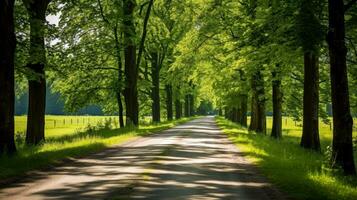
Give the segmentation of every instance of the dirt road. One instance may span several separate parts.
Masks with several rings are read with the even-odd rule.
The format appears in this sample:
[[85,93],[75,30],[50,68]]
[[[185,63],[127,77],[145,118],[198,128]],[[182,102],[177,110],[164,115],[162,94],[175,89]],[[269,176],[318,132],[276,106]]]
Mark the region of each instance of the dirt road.
[[213,117],[204,117],[176,127],[155,135],[138,139],[87,157],[46,172],[38,172],[33,176],[8,186],[0,190],[0,199],[26,200],[31,199],[74,199],[78,200],[87,199],[206,199],[235,199],[246,200],[283,199],[282,195],[269,184],[264,178],[257,174],[255,169],[221,132],[216,125]]

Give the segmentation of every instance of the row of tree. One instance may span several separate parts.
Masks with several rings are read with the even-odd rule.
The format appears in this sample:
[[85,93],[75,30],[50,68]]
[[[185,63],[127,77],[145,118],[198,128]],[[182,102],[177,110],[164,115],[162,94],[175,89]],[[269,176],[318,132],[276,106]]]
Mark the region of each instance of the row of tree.
[[[26,142],[30,144],[37,144],[44,140],[44,125],[46,82],[63,97],[67,111],[74,111],[91,104],[100,105],[105,112],[118,114],[120,126],[138,126],[140,116],[152,115],[154,122],[159,122],[164,114],[168,120],[173,119],[174,111],[177,118],[194,115],[194,109],[201,100],[209,101],[230,119],[247,127],[247,114],[250,109],[251,116],[249,129],[258,133],[266,133],[266,110],[273,110],[273,127],[271,135],[275,138],[282,138],[282,115],[287,115],[303,121],[302,147],[320,151],[319,131],[318,127],[319,119],[330,120],[323,108],[332,103],[333,117],[333,150],[331,160],[335,166],[340,166],[346,174],[355,174],[352,140],[352,119],[350,109],[357,110],[357,67],[357,50],[355,44],[357,40],[357,11],[356,0],[345,1],[341,0],[179,0],[88,0],[84,1],[44,0],[5,0],[0,3],[0,151],[12,154],[16,150],[14,139],[13,105],[15,92],[28,88],[29,92],[28,120]],[[46,21],[46,16],[57,17],[59,21],[51,24]]]
[[[195,86],[191,83],[182,83],[185,79],[183,75],[176,75],[169,70],[174,60],[174,47],[193,25],[192,19],[194,3],[189,1],[153,0],[138,1],[134,0],[125,0],[121,1],[111,0],[72,1],[54,0],[25,0],[21,1],[7,0],[1,2],[1,32],[0,43],[1,49],[0,106],[0,153],[13,154],[16,150],[14,139],[14,95],[28,89],[28,119],[26,135],[26,144],[31,145],[37,145],[45,140],[44,128],[46,89],[46,82],[55,91],[60,93],[64,100],[66,109],[72,112],[89,105],[100,105],[107,114],[118,114],[120,127],[129,126],[138,126],[140,116],[152,115],[154,122],[160,122],[163,113],[169,121],[173,119],[174,111],[177,119],[194,115],[195,100]],[[160,104],[164,101],[165,105]]]
[[[333,119],[333,136],[331,161],[334,167],[341,167],[346,174],[356,174],[353,155],[352,126],[351,108],[356,112],[356,68],[357,52],[355,46],[357,39],[357,10],[356,1],[330,0],[300,0],[296,1],[264,0],[235,1],[227,0],[215,0],[203,6],[202,12],[196,21],[196,25],[179,44],[177,50],[177,57],[174,67],[192,74],[193,83],[199,87],[200,95],[214,101],[216,107],[220,108],[220,113],[235,122],[247,126],[247,113],[252,113],[248,130],[266,134],[266,111],[273,111],[273,122],[271,136],[275,138],[282,138],[282,115],[292,116],[297,120],[302,120],[303,130],[300,145],[305,148],[320,151],[319,126],[319,118],[328,123],[329,118],[325,108],[332,103]],[[194,63],[195,68],[189,67],[189,63]]]

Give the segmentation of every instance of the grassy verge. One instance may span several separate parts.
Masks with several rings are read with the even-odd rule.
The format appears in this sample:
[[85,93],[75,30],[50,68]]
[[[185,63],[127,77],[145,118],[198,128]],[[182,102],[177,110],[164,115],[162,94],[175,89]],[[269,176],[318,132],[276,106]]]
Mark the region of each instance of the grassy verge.
[[29,171],[45,167],[67,158],[83,156],[103,149],[115,145],[123,143],[136,137],[144,136],[170,128],[178,124],[186,122],[194,118],[183,118],[183,119],[151,125],[143,125],[138,128],[111,129],[107,128],[103,128],[97,129],[91,126],[88,130],[80,132],[74,132],[70,134],[56,134],[47,137],[46,141],[42,145],[30,147],[25,145],[21,141],[17,141],[18,145],[18,153],[12,157],[5,157],[7,156],[0,157],[0,180],[17,176],[22,175]]
[[258,166],[262,173],[283,191],[293,198],[307,200],[311,199],[318,200],[338,199],[351,200],[357,199],[357,178],[348,178],[331,172],[324,167],[327,159],[321,154],[305,150],[299,147],[298,139],[291,136],[284,135],[285,139],[277,141],[267,136],[250,133],[245,129],[235,124],[217,116],[216,120],[219,126],[240,149],[245,152],[249,159]]

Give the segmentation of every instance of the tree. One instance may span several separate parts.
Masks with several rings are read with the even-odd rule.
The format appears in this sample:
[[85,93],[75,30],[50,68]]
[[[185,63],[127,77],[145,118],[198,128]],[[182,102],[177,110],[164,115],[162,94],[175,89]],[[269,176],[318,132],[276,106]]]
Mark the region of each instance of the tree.
[[16,148],[14,140],[14,98],[15,94],[14,81],[14,58],[15,54],[16,42],[14,28],[14,18],[13,14],[14,8],[14,0],[5,0],[0,2],[0,69],[0,155],[4,153],[11,154],[16,153]]
[[[116,12],[120,14],[113,15],[112,13],[110,13],[114,20],[114,26],[107,17],[104,12],[104,9],[102,5],[101,0],[98,0],[98,5],[100,9],[101,16],[105,24],[111,28],[114,36],[115,48],[115,53],[118,70],[117,68],[118,76],[117,85],[115,93],[116,93],[116,97],[118,106],[119,122],[121,128],[125,127],[124,126],[124,116],[123,112],[124,112],[122,100],[122,84],[123,77],[121,49],[120,44],[121,44],[119,36],[119,25],[120,27],[119,21],[121,12]],[[115,2],[113,6],[117,9],[122,6],[122,4]]]
[[[265,92],[264,77],[261,71],[265,68],[258,63],[258,64],[253,67],[250,79],[251,85],[251,91],[252,95],[251,100],[251,122],[249,128],[250,131],[254,131],[260,133],[266,134],[266,114],[265,101],[266,103]],[[247,7],[248,11],[248,15],[252,21],[256,21],[256,10],[258,6],[258,0],[253,0],[249,2],[249,6]],[[256,38],[251,38],[253,48],[259,48],[262,44],[262,40],[258,43]],[[253,22],[251,26],[254,33],[255,37],[261,38],[259,34],[255,34],[259,32],[258,31]]]
[[303,132],[300,145],[305,148],[312,149],[318,151],[320,150],[319,129],[319,119],[318,115],[319,101],[319,54],[321,43],[323,39],[323,29],[320,21],[318,12],[321,7],[321,1],[317,0],[313,1],[307,0],[301,0],[300,11],[298,18],[298,28],[299,38],[304,54],[304,95],[303,104],[304,102],[303,111]]
[[[273,88],[272,86],[273,93],[272,95],[273,103],[273,123],[272,127],[271,136],[274,138],[282,138],[282,98],[281,83],[281,79],[279,76],[278,71],[279,69],[276,69],[276,71],[273,71],[272,74],[273,79],[272,84]],[[278,68],[279,68],[279,65],[275,67]]]
[[176,99],[175,102],[175,117],[176,119],[180,119],[182,116],[182,104],[180,100],[178,99]]
[[165,86],[166,96],[166,100],[167,116],[167,120],[169,121],[173,120],[173,95],[172,86],[168,84],[166,85]]
[[160,67],[158,61],[158,56],[157,52],[153,52],[152,54],[151,52],[151,60],[152,58],[151,66],[152,86],[153,86],[152,89],[152,116],[153,122],[160,122],[160,76]]
[[27,67],[33,76],[29,77],[29,97],[28,114],[26,138],[26,144],[37,144],[45,139],[44,129],[45,125],[45,115],[46,87],[45,69],[46,63],[45,36],[46,13],[48,5],[50,2],[50,0],[39,0],[35,1],[29,0],[22,0],[27,10],[29,16],[30,26],[30,46],[29,59]]
[[126,126],[138,126],[139,124],[138,118],[139,112],[138,97],[137,84],[138,72],[138,68],[136,59],[136,41],[135,43],[136,33],[134,19],[134,10],[136,6],[136,0],[123,0],[123,27],[124,37],[125,71],[125,84],[124,93],[126,109]]
[[353,121],[350,112],[349,92],[348,88],[347,69],[346,60],[347,50],[345,42],[345,21],[344,17],[345,13],[356,1],[352,0],[345,6],[343,0],[328,0],[329,14],[329,30],[327,40],[329,47],[330,65],[331,87],[331,93],[333,116],[333,133],[332,156],[333,165],[342,167],[345,174],[352,175],[356,174],[353,155],[352,132],[352,127]]
[[[84,107],[92,105],[99,105],[105,114],[118,115],[119,124],[122,129],[124,126],[124,119],[123,90],[124,86],[123,67],[123,45],[122,22],[122,14],[123,6],[121,1],[114,1],[92,0],[88,1],[74,2],[70,1],[62,4],[59,24],[56,28],[56,37],[58,42],[48,46],[50,65],[48,72],[49,81],[53,89],[61,94],[61,96],[65,101],[65,109],[69,112],[76,112]],[[94,16],[90,18],[85,18],[82,16]]]

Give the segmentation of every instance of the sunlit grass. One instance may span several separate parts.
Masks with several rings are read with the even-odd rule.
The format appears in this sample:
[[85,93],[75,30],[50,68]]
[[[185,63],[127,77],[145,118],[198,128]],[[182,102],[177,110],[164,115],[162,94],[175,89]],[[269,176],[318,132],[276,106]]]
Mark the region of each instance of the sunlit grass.
[[[97,125],[97,124],[105,121],[111,119],[114,123],[114,121],[118,121],[118,117],[114,116],[72,116],[52,115],[46,115],[45,120],[45,129],[46,135],[52,136],[53,135],[62,135],[68,133],[76,132],[77,130],[85,127],[89,125]],[[26,130],[27,120],[27,116],[15,116],[15,132],[25,132]],[[114,124],[115,123],[112,124],[118,126],[118,123]]]
[[85,131],[82,128],[79,132],[77,127],[68,127],[67,132],[63,133],[61,129],[54,129],[49,132],[46,128],[46,141],[42,145],[30,147],[23,144],[23,137],[21,141],[17,141],[18,153],[12,157],[0,157],[0,179],[12,177],[21,175],[28,171],[44,167],[70,157],[76,157],[92,153],[108,147],[122,143],[140,136],[143,136],[170,128],[180,123],[188,121],[188,117],[183,119],[156,124],[146,125],[141,125],[140,128],[128,128],[120,129],[116,128],[112,129],[104,128],[99,130]]
[[[282,140],[276,140],[267,136],[250,133],[245,129],[238,125],[219,117],[217,119],[218,124],[229,137],[248,157],[252,162],[258,165],[261,172],[275,184],[289,195],[297,199],[349,199],[357,199],[357,178],[347,178],[332,172],[326,167],[327,161],[323,154],[317,153],[300,148],[299,143],[301,135],[301,127],[296,127],[294,122],[289,125],[284,127],[284,135]],[[321,138],[324,148],[331,143],[331,137],[329,127],[321,129]]]

